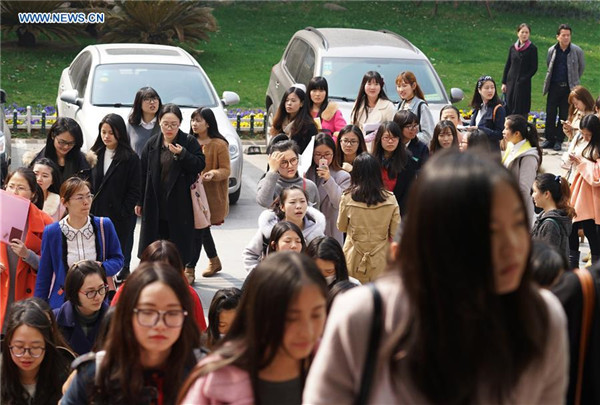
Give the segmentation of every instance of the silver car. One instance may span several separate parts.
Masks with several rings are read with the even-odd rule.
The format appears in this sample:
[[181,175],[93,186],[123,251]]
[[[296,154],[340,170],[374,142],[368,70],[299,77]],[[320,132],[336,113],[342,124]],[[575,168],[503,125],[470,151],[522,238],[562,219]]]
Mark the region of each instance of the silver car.
[[323,76],[328,80],[329,99],[337,102],[346,121],[350,123],[351,112],[362,78],[367,71],[377,71],[384,77],[386,94],[394,102],[401,101],[396,91],[395,79],[400,72],[411,71],[416,75],[434,117],[439,117],[439,112],[444,105],[460,101],[464,98],[463,90],[456,88],[452,88],[448,97],[441,80],[427,57],[416,47],[404,37],[389,31],[374,31],[358,29],[330,28],[318,28],[309,27],[294,33],[279,62],[273,66],[266,95],[266,105],[269,126],[285,91],[294,84],[302,84],[306,86],[313,76]]
[[11,162],[11,136],[10,129],[6,122],[6,118],[4,112],[4,105],[6,101],[6,94],[4,90],[0,89],[0,121],[1,119],[0,128],[0,184],[4,184],[4,181],[7,176],[9,167]]
[[200,107],[210,107],[215,114],[220,133],[228,139],[231,162],[231,174],[229,180],[229,191],[230,203],[235,203],[239,198],[241,187],[243,160],[241,141],[228,119],[224,107],[239,103],[239,97],[235,92],[225,91],[220,99],[212,84],[200,65],[189,53],[178,47],[144,44],[106,44],[88,46],[81,51],[69,66],[63,70],[60,80],[56,102],[59,116],[74,118],[82,127],[84,138],[84,149],[91,147],[98,135],[98,124],[107,113],[117,113],[127,121],[136,92],[142,87],[151,86],[159,93],[163,103],[174,103],[181,108],[183,115],[181,129],[185,132],[189,132],[191,112]]

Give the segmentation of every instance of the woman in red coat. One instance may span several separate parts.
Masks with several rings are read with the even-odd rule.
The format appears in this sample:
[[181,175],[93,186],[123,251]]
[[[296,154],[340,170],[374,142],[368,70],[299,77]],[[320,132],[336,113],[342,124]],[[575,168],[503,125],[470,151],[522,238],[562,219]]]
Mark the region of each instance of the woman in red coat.
[[2,327],[6,310],[12,302],[33,296],[41,249],[41,242],[43,231],[45,226],[52,223],[53,219],[34,204],[43,204],[43,194],[36,181],[36,176],[32,169],[21,167],[7,177],[5,185],[5,190],[30,201],[25,232],[22,238],[13,238],[9,244],[0,241],[0,327]]

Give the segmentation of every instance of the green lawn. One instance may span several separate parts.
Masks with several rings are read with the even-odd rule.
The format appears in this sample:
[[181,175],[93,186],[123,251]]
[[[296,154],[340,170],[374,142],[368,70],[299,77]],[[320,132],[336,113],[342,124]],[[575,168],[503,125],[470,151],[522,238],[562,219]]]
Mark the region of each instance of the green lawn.
[[[432,16],[433,2],[340,2],[348,11],[331,11],[323,7],[324,2],[237,2],[211,3],[221,31],[211,35],[211,42],[199,45],[205,51],[197,57],[220,93],[224,90],[236,91],[241,97],[240,107],[263,108],[271,67],[278,62],[287,43],[294,32],[307,26],[324,27],[339,27],[392,30],[406,37],[424,52],[431,60],[447,88],[460,86],[467,96],[458,106],[465,107],[470,99],[477,78],[482,74],[490,74],[500,81],[509,46],[516,40],[515,28],[521,22],[528,22],[532,27],[532,40],[539,49],[539,70],[533,81],[532,110],[545,110],[545,98],[541,93],[545,69],[546,49],[555,42],[556,26],[567,21],[573,28],[573,42],[582,47],[585,52],[587,67],[581,82],[597,97],[600,93],[600,26],[597,19],[584,19],[573,16],[566,18],[547,16],[535,9],[524,6],[518,11],[502,11],[508,7],[493,7],[491,20],[483,3],[462,3],[455,9],[451,3],[440,4],[437,16]],[[59,77],[62,70],[85,44],[92,43],[90,39],[83,39],[80,45],[43,43],[41,48],[33,50],[17,49],[11,37],[2,42],[1,85],[7,92],[9,101],[22,105],[54,105]],[[580,2],[586,7],[596,7],[589,2]],[[578,4],[556,6],[577,8]]]

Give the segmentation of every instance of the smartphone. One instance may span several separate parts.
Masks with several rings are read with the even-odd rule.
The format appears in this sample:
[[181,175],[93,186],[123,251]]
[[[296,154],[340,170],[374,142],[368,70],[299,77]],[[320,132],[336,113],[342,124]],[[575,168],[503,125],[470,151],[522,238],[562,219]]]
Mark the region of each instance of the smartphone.
[[328,167],[328,163],[326,158],[321,158],[319,161],[319,168],[323,169]]

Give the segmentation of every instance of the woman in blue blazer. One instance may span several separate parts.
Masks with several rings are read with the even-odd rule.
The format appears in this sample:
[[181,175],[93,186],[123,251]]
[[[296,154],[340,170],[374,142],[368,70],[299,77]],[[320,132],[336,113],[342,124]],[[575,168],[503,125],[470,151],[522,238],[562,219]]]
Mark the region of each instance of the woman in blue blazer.
[[64,182],[60,191],[61,201],[69,213],[60,221],[47,226],[44,231],[42,238],[42,248],[35,289],[34,296],[47,300],[53,309],[58,308],[64,303],[65,286],[64,286],[66,274],[70,266],[82,260],[93,260],[100,263],[108,277],[114,276],[123,266],[123,257],[117,235],[113,224],[108,217],[92,217],[89,213],[93,196],[90,192],[90,184],[86,181],[76,177],[72,177]]

